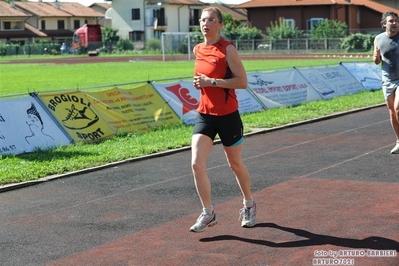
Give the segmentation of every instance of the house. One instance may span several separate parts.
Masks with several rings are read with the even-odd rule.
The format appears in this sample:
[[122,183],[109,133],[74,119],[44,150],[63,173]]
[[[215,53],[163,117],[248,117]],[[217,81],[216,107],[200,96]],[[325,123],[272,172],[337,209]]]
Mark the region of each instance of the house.
[[266,34],[266,28],[270,27],[272,22],[278,21],[281,18],[295,26],[300,30],[308,32],[314,26],[326,19],[335,20],[346,23],[351,33],[366,33],[375,34],[381,32],[381,27],[380,23],[382,13],[388,10],[393,10],[399,14],[399,10],[373,1],[365,0],[266,0],[254,0],[235,6],[238,9],[244,9],[247,11],[249,27],[256,27]]
[[154,38],[161,39],[162,32],[189,32],[194,28],[199,26],[199,19],[203,8],[206,4],[196,0],[112,0],[112,28],[118,29],[118,35],[123,39],[128,39],[134,42],[144,42],[149,39]]
[[56,2],[43,2],[39,0],[39,2],[17,2],[11,1],[10,4],[4,2],[0,2],[0,20],[2,25],[0,29],[0,41],[5,42],[12,42],[22,44],[39,40],[58,42],[71,42],[74,31],[86,23],[93,24],[97,24],[100,20],[104,18],[104,14],[78,3]]
[[[71,43],[74,31],[86,23],[91,24],[98,24],[116,29],[120,38],[143,43],[148,39],[155,38],[160,39],[163,32],[180,33],[190,32],[199,27],[199,20],[203,8],[210,4],[195,0],[114,0],[110,3],[92,3],[89,7],[76,3],[56,1],[52,2],[45,2],[38,0],[40,2],[17,2],[13,1],[9,4],[5,2],[0,2],[0,20],[2,24],[0,28],[0,41],[18,43],[22,44],[40,40]],[[246,11],[242,9],[235,9],[232,5],[219,4],[213,4],[219,7],[223,13],[228,13],[232,15],[233,19],[238,20],[245,24],[247,23]]]
[[12,2],[11,4],[1,1],[0,2],[0,41],[4,42],[8,42],[13,37],[26,41],[30,38],[33,38],[40,33],[32,31],[34,29],[33,27],[27,28],[27,24],[25,21],[30,18],[31,15],[27,13],[20,9],[16,8]]
[[88,6],[92,9],[103,14],[104,16],[103,18],[99,19],[98,24],[100,24],[102,26],[112,27],[111,21],[112,19],[112,9],[111,4],[103,2],[99,3],[94,3]]

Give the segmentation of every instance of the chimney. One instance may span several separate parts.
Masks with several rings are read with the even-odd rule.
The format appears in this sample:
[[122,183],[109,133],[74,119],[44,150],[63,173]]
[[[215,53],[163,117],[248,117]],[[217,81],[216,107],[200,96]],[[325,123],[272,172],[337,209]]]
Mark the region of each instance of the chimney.
[[60,2],[57,0],[55,0],[54,3],[54,7],[58,9],[60,9]]
[[14,0],[11,0],[10,3],[11,8],[15,8],[15,4]]

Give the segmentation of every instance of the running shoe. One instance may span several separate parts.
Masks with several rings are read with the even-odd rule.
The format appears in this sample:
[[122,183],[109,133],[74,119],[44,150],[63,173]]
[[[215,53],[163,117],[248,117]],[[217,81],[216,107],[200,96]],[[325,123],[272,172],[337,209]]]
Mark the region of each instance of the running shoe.
[[209,227],[213,226],[217,224],[216,216],[213,210],[211,214],[207,214],[204,212],[201,213],[196,222],[190,229],[191,232],[201,232],[205,231],[206,228]]
[[395,147],[392,149],[390,153],[393,154],[399,154],[399,143],[397,142]]
[[245,207],[245,206],[239,211],[240,215],[239,220],[241,220],[241,226],[246,228],[254,226],[256,221],[256,206],[255,201],[252,207]]

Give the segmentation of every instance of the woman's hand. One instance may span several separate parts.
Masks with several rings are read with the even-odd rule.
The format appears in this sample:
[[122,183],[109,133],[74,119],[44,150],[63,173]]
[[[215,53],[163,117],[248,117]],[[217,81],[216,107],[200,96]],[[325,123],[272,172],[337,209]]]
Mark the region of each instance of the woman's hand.
[[201,89],[201,87],[206,86],[210,86],[211,82],[211,78],[210,78],[203,74],[199,73],[198,74],[198,75],[193,77],[193,84],[196,89]]

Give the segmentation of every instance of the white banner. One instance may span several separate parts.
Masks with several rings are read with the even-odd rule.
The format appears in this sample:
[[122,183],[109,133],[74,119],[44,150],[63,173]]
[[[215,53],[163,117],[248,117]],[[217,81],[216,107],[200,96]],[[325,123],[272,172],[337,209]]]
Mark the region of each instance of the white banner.
[[169,104],[172,109],[182,120],[186,125],[194,124],[197,113],[196,109],[199,103],[200,91],[194,88],[192,82],[181,81],[176,83],[163,84],[151,83],[160,95],[164,98],[165,102]]
[[267,72],[263,73],[259,72],[248,74],[248,84],[249,88],[262,103],[267,108],[272,108],[284,106],[291,106],[320,99],[320,97],[305,78],[300,75],[294,68],[290,70],[286,70],[275,72]]
[[381,89],[381,70],[379,66],[373,63],[341,63],[362,85],[364,87],[368,90],[379,89]]
[[330,99],[335,97],[340,96],[357,93],[366,89],[341,65],[337,66],[330,67],[328,66],[319,68],[315,68],[299,69],[298,70],[309,82],[320,95],[324,99]]
[[37,101],[35,97],[29,97],[6,100],[2,100],[0,106],[0,154],[18,154],[26,152],[31,152],[38,148],[43,149],[67,145],[71,143],[69,139],[41,106]]
[[[165,100],[174,111],[183,121],[186,125],[194,124],[197,113],[196,109],[197,109],[199,102],[200,94],[200,90],[198,90],[193,86],[192,82],[184,81],[174,83],[164,84],[151,83],[158,92]],[[258,111],[262,109],[262,107],[258,101],[245,89],[235,89],[239,106],[239,113],[245,113]]]

